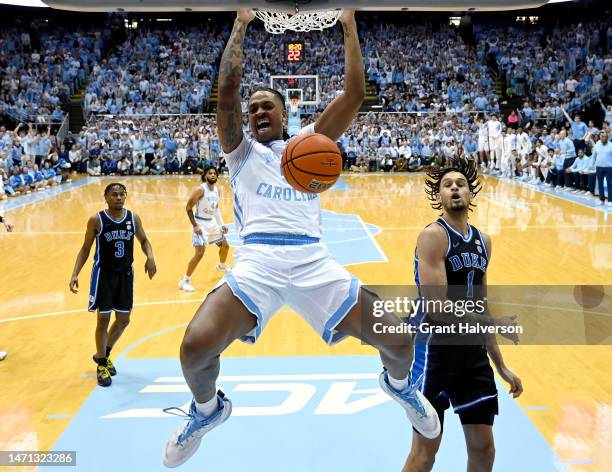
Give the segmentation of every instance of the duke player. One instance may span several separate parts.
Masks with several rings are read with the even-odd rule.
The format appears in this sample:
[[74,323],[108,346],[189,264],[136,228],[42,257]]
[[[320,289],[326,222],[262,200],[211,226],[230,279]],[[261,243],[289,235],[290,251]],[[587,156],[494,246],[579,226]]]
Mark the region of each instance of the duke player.
[[[186,273],[179,283],[179,289],[191,292],[195,290],[190,283],[190,278],[204,254],[206,245],[215,244],[219,247],[219,255],[220,263],[216,266],[217,270],[226,272],[230,269],[226,264],[229,246],[225,238],[228,228],[224,224],[219,209],[220,194],[218,189],[215,185],[218,178],[218,173],[215,167],[210,166],[205,168],[202,178],[203,183],[193,190],[186,206],[186,211],[193,228],[192,243],[195,249],[195,254],[189,262]],[[195,205],[196,211],[194,215],[193,209]]]
[[[208,295],[187,328],[180,350],[183,374],[194,397],[188,413],[182,412],[188,418],[169,439],[163,452],[163,463],[170,468],[185,462],[195,453],[204,435],[228,419],[233,407],[228,397],[215,387],[220,368],[219,355],[236,339],[254,343],[270,319],[282,305],[287,305],[299,313],[328,344],[333,344],[350,335],[377,347],[386,369],[381,376],[382,387],[403,406],[414,426],[426,437],[434,438],[440,433],[440,424],[435,411],[409,379],[411,352],[409,335],[398,335],[392,339],[374,334],[370,326],[361,326],[361,309],[371,314],[375,297],[360,286],[360,282],[334,260],[321,242],[321,213],[319,196],[301,193],[293,189],[283,177],[280,168],[281,155],[287,144],[283,139],[283,126],[287,116],[282,94],[269,89],[258,90],[249,98],[247,110],[251,136],[243,135],[240,94],[243,48],[246,29],[255,16],[251,10],[240,10],[220,64],[218,119],[219,136],[230,172],[230,183],[234,193],[235,221],[244,244],[235,251],[235,266]],[[319,132],[336,141],[351,123],[361,106],[365,91],[363,63],[353,11],[344,11],[340,18],[344,33],[345,59],[345,91],[328,106],[314,125],[307,126],[302,132]],[[377,319],[387,326],[400,326],[400,320],[391,313]]]
[[[459,334],[432,334],[421,328],[415,336],[415,353],[411,371],[412,378],[421,378],[420,389],[434,406],[442,423],[445,410],[451,405],[462,423],[468,451],[468,471],[491,471],[494,458],[494,446],[492,428],[494,417],[498,412],[497,393],[492,369],[489,363],[489,356],[501,377],[511,385],[510,393],[517,398],[522,392],[521,380],[506,367],[494,335],[483,338],[468,338]],[[486,296],[486,270],[490,262],[492,249],[490,237],[468,223],[468,213],[473,199],[480,189],[476,165],[459,158],[451,167],[429,171],[426,187],[433,209],[443,209],[441,217],[422,231],[418,237],[415,255],[415,280],[421,296],[435,300],[476,300]],[[402,472],[431,471],[442,436],[431,439],[414,431],[411,451]],[[441,314],[429,313],[425,310],[418,313],[412,320],[421,327],[450,322],[440,318]],[[515,325],[514,317],[504,317],[493,320],[485,310],[476,321],[503,326]],[[516,335],[508,335],[509,339],[518,342]],[[464,315],[461,320],[467,319],[470,315]]]
[[[104,195],[109,209],[98,212],[89,219],[83,244],[77,256],[73,272],[69,284],[70,290],[74,293],[78,293],[78,276],[89,255],[92,244],[96,240],[96,249],[91,281],[88,310],[92,312],[97,310],[97,323],[95,335],[97,353],[92,357],[97,364],[97,376],[98,384],[105,387],[112,384],[111,376],[116,374],[116,370],[109,356],[113,347],[129,323],[133,302],[133,247],[134,237],[138,239],[146,256],[145,271],[151,280],[157,271],[151,246],[138,215],[124,208],[127,191],[125,186],[119,183],[111,183],[105,188]],[[111,312],[115,310],[115,321],[108,332]]]

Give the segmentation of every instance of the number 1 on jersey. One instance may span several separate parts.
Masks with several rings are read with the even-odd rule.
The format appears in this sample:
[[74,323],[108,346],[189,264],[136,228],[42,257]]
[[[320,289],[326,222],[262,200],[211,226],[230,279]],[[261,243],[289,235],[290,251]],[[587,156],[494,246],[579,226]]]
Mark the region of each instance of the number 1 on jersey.
[[468,285],[467,297],[469,298],[473,298],[473,283],[474,275],[475,271],[473,270],[469,272],[467,277]]

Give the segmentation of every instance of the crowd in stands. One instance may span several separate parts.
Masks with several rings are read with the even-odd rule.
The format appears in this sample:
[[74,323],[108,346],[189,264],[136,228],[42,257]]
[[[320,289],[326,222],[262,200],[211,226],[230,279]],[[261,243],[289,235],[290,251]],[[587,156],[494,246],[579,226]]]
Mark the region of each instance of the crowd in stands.
[[612,84],[612,27],[609,22],[595,21],[586,23],[557,25],[552,28],[540,26],[479,27],[476,34],[478,62],[485,63],[488,57],[493,57],[507,86],[507,93],[510,97],[519,96],[527,99],[520,113],[527,122],[536,119],[548,119],[553,122],[562,119],[561,106],[571,112],[577,111],[603,96]]
[[19,125],[13,130],[7,130],[5,126],[0,126],[0,199],[4,199],[8,196],[12,196],[31,193],[33,191],[43,190],[61,183],[71,181],[71,167],[68,162],[68,156],[61,153],[55,136],[51,135],[51,128],[42,129],[31,125],[27,126]]
[[78,88],[88,76],[93,65],[100,60],[111,38],[110,19],[107,27],[98,29],[87,30],[75,28],[70,29],[56,25],[50,26],[46,20],[38,20],[32,26],[31,33],[22,27],[0,27],[0,111],[4,111],[19,120],[42,122],[60,122],[64,115],[61,106]]
[[227,25],[218,32],[211,21],[197,29],[193,28],[141,29],[130,32],[126,41],[108,58],[94,65],[92,76],[87,87],[83,105],[85,113],[105,113],[127,115],[150,114],[177,114],[202,113],[204,101],[209,99],[217,73],[218,62],[230,32]]
[[380,25],[372,35],[367,35],[364,40],[364,60],[368,78],[378,84],[384,103],[384,109],[388,111],[442,111],[451,110],[455,112],[470,111],[499,111],[498,97],[492,87],[493,81],[488,74],[486,64],[478,62],[467,46],[460,37],[457,30],[447,25],[412,25],[408,27],[390,23]]

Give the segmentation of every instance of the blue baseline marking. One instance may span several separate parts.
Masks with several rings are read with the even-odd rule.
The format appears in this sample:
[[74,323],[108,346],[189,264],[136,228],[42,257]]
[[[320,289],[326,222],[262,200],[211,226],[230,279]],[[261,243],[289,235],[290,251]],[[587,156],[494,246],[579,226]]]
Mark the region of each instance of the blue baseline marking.
[[54,187],[45,191],[38,192],[27,195],[12,198],[7,202],[0,205],[0,210],[5,211],[10,210],[33,203],[41,201],[71,190],[93,183],[95,180],[88,178],[84,178],[74,182],[62,184],[60,186]]
[[338,180],[328,191],[332,191],[347,190],[345,191],[351,190],[351,187],[348,185],[343,177],[340,177]]
[[[378,381],[373,378],[358,380],[299,380],[290,383],[309,384],[312,395],[302,408],[290,414],[271,416],[235,416],[217,430],[206,436],[198,452],[182,467],[181,471],[223,470],[282,471],[290,464],[292,472],[332,472],[348,470],[362,472],[400,470],[410,448],[411,427],[400,407],[391,401],[348,414],[315,414],[325,397],[329,401],[332,382],[339,388],[349,382],[354,391],[344,403],[348,404],[365,399],[378,389]],[[188,393],[139,393],[148,385],[165,385],[154,381],[159,377],[182,377],[178,359],[121,359],[117,364],[118,373],[110,388],[96,387],[54,446],[54,450],[77,450],[79,455],[75,470],[93,472],[144,470],[153,472],[166,470],[161,463],[161,452],[167,439],[183,420],[173,416],[132,418],[102,418],[125,410],[149,408],[158,409],[186,404],[192,396]],[[501,415],[496,418],[495,433],[497,445],[495,470],[537,470],[541,472],[557,472],[565,469],[545,440],[514,400],[498,384]],[[318,356],[314,357],[274,357],[228,358],[222,360],[222,375],[336,374],[379,373],[381,361],[375,356]],[[447,412],[444,436],[434,471],[461,470],[467,460],[462,429],[456,415]],[[236,387],[254,382],[222,381],[221,385],[237,407],[278,406],[288,398],[287,391],[249,392]],[[109,453],[100,462],[99,441],[102,436]]]

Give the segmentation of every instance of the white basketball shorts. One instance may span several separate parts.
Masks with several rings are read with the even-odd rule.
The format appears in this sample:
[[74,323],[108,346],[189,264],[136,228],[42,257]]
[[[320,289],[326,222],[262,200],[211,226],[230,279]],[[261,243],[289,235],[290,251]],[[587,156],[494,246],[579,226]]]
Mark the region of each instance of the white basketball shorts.
[[487,152],[491,149],[489,149],[489,144],[488,139],[478,137],[478,151],[481,152]]
[[202,230],[203,234],[201,235],[195,233],[195,230],[192,234],[192,245],[196,247],[219,243],[223,240],[224,236],[222,230],[222,228],[215,219],[206,220],[200,218],[196,218],[196,221]]
[[256,341],[268,322],[284,304],[296,312],[331,346],[346,337],[335,329],[357,302],[361,283],[332,257],[325,245],[321,243],[298,245],[246,244],[236,249],[234,253],[235,264],[230,273],[225,275],[213,290],[226,283],[234,294],[257,319],[257,326],[240,340],[251,344]]

